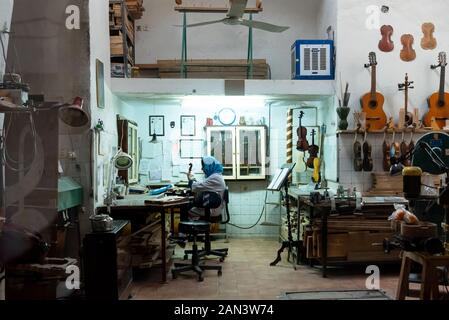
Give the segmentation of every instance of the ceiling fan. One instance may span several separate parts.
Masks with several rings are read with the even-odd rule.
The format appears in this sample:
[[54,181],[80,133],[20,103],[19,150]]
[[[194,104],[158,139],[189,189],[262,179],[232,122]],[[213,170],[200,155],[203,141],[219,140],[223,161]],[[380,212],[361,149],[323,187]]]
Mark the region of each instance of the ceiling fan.
[[242,25],[270,32],[275,32],[280,33],[286,31],[289,27],[275,25],[259,21],[243,19],[248,0],[229,0],[231,6],[227,14],[226,18],[218,20],[210,21],[199,23],[187,25],[187,27],[195,27],[209,25],[219,23],[223,23],[229,25]]

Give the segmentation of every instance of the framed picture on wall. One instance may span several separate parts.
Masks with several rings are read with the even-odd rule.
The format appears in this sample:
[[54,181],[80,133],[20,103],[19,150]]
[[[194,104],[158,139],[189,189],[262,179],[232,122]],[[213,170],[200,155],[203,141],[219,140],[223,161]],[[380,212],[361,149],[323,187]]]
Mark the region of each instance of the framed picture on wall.
[[104,66],[103,62],[98,59],[96,59],[96,85],[97,103],[97,107],[102,109],[105,108],[105,87],[104,70]]
[[203,150],[204,146],[204,140],[196,139],[181,139],[180,142],[180,158],[183,159],[201,159],[204,154]]
[[164,120],[164,116],[150,116],[149,119],[149,136],[153,136],[154,134],[157,136],[165,136]]
[[181,116],[181,136],[195,136],[196,134],[195,120],[195,116],[190,116],[184,115],[186,116]]

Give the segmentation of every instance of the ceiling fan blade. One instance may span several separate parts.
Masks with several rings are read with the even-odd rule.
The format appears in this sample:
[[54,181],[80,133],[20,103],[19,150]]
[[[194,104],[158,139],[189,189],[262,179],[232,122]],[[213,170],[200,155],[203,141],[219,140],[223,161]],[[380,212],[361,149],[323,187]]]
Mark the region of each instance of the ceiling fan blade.
[[[227,19],[219,19],[221,20],[208,21],[200,23],[190,24],[189,24],[185,27],[195,27],[209,25],[223,22]],[[176,27],[184,27],[181,25],[176,25]]]
[[231,18],[235,18],[239,19],[243,17],[247,5],[247,1],[249,0],[230,0],[231,7],[230,8],[228,12],[227,17]]
[[275,32],[280,33],[285,31],[291,27],[281,26],[279,26],[259,21],[249,20],[245,20],[245,19],[240,23],[243,25],[254,28],[259,29],[270,32]]

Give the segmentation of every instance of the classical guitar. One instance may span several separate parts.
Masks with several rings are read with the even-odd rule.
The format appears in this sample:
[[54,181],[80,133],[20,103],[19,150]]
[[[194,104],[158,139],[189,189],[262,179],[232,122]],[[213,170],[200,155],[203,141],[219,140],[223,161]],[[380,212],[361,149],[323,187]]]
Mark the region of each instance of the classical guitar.
[[379,46],[378,44],[379,49],[383,52],[390,52],[394,50],[394,43],[391,38],[393,34],[394,30],[392,26],[390,25],[383,25],[380,30],[381,32],[382,38],[379,42]]
[[424,35],[421,41],[421,47],[425,50],[432,50],[436,48],[437,46],[437,41],[433,35],[435,31],[435,25],[432,23],[424,23],[422,26],[422,31]]
[[362,111],[366,114],[366,126],[369,126],[371,130],[380,130],[384,128],[387,122],[387,116],[383,110],[384,100],[385,102],[384,96],[376,91],[376,78],[377,62],[376,55],[373,51],[369,55],[369,63],[365,64],[365,68],[371,68],[371,91],[363,96],[361,100]]
[[311,169],[314,169],[314,164],[315,160],[318,156],[319,148],[319,146],[315,145],[315,142],[316,130],[312,130],[312,134],[311,132],[312,138],[312,145],[309,146],[309,155],[310,155],[307,161],[307,167]]
[[438,127],[443,128],[446,124],[446,120],[449,119],[449,93],[445,93],[445,74],[447,63],[447,58],[445,52],[441,52],[439,55],[439,61],[438,65],[431,66],[432,69],[441,68],[440,83],[439,91],[430,96],[428,100],[429,111],[426,115],[423,120],[425,127],[432,127],[432,118],[434,118]]
[[412,61],[416,59],[416,52],[413,47],[414,41],[414,36],[410,34],[406,34],[401,37],[401,42],[403,46],[403,48],[400,53],[400,57],[402,61],[408,62]]
[[409,81],[408,74],[406,74],[405,78],[405,82],[403,83],[398,84],[399,91],[404,91],[405,93],[405,104],[404,111],[405,109],[404,118],[404,127],[406,128],[412,125],[413,121],[413,117],[412,113],[408,112],[408,95],[409,89],[414,89],[414,87],[410,86],[414,83],[413,81]]

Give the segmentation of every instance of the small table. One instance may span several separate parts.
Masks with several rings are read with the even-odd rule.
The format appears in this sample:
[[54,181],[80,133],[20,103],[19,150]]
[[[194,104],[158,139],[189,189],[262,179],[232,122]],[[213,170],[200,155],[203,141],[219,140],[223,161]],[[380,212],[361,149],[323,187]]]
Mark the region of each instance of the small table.
[[[397,300],[405,300],[406,296],[418,297],[422,300],[438,300],[440,295],[439,288],[439,282],[438,275],[435,269],[440,266],[444,266],[449,267],[449,255],[436,256],[421,252],[403,252],[403,258],[397,293]],[[419,291],[409,289],[409,276],[412,262],[415,262],[423,266],[421,284],[421,290]]]
[[[162,270],[161,278],[163,283],[167,282],[166,248],[167,244],[166,239],[167,239],[166,228],[166,219],[165,215],[166,209],[170,209],[172,225],[171,227],[173,231],[173,215],[174,217],[173,209],[187,207],[190,203],[190,197],[186,197],[178,201],[172,201],[165,203],[145,203],[149,200],[156,200],[160,197],[145,195],[128,195],[122,200],[117,200],[113,206],[111,206],[111,216],[120,211],[120,219],[128,219],[132,223],[134,215],[140,212],[148,214],[158,212],[161,214],[161,248]],[[105,206],[100,209],[105,209]]]

